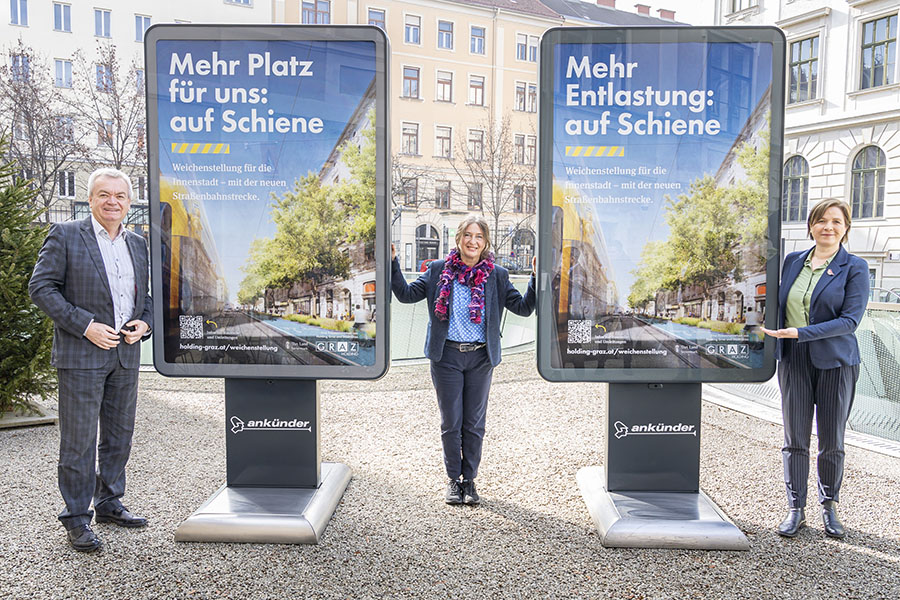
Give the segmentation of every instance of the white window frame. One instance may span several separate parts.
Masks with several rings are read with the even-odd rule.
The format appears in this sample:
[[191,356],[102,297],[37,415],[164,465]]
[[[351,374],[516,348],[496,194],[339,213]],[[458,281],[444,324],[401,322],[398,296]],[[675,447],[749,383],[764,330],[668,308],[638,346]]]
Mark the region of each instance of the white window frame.
[[[59,32],[64,32],[71,33],[71,4],[60,2],[53,2],[53,13],[54,25],[53,30]],[[57,16],[59,16],[59,22],[57,22]]]
[[75,171],[61,170],[57,174],[57,198],[74,199],[77,197],[76,188],[76,175]]
[[[420,65],[404,64],[400,67],[401,77],[401,85],[400,89],[402,98],[409,100],[422,100],[422,68]],[[409,96],[405,95],[405,80],[406,82],[405,71],[407,68],[416,70],[418,74],[417,81],[417,96]]]
[[[470,31],[469,54],[473,56],[486,56],[487,52],[487,38],[488,26],[476,23],[470,23]],[[472,42],[474,38],[473,33],[473,28],[480,28],[484,33],[482,39],[482,52],[472,52]]]
[[387,25],[388,13],[387,9],[377,6],[366,5],[366,24],[372,25],[370,17],[370,11],[378,11],[382,13],[382,20],[383,26],[380,27],[385,31],[387,30]]
[[55,73],[54,80],[55,87],[64,88],[72,88],[73,84],[72,73],[72,61],[65,59],[54,59],[54,69]]
[[[527,90],[528,82],[516,80],[514,83],[514,101],[513,110],[517,112],[526,112],[527,104]],[[521,109],[519,104],[518,97],[520,86],[522,91],[522,98]]]
[[[435,72],[435,102],[454,103],[454,72],[446,69],[437,69]],[[442,90],[443,86],[441,80],[441,74],[449,75],[449,92],[448,97],[442,97]]]
[[[515,37],[515,60],[518,62],[527,62],[528,54],[528,34],[526,33],[516,32]],[[519,51],[521,45],[524,49],[524,53],[522,58],[520,58]],[[524,37],[524,40],[519,39]]]
[[[455,40],[456,26],[455,21],[447,19],[440,18],[436,20],[435,28],[436,34],[436,49],[438,50],[451,52],[455,51]],[[451,26],[450,37],[450,43],[449,47],[441,46],[441,42],[442,36],[447,35],[439,29],[442,23],[446,23]]]
[[[94,8],[94,13],[95,37],[99,37],[107,39],[111,38],[111,9],[101,8]],[[100,23],[98,23],[98,16],[100,19]]]
[[[152,23],[152,17],[144,14],[135,13],[135,41],[143,44],[145,33]],[[139,19],[142,26],[139,31]]]
[[[422,41],[423,37],[422,32],[422,27],[423,17],[419,14],[403,12],[403,36],[404,44],[422,47]],[[415,25],[418,32],[418,41],[416,42],[407,41],[407,27],[411,26],[408,22],[408,18],[413,18],[418,19],[418,25]]]
[[[434,126],[434,151],[433,156],[436,158],[452,159],[454,155],[453,150],[453,127],[450,125],[436,123]],[[444,150],[439,145],[444,138],[438,138],[438,130],[448,130],[447,145],[447,154],[444,154],[440,151]]]
[[[487,79],[485,75],[474,73],[469,73],[468,76],[467,99],[467,105],[472,106],[484,107],[485,103],[486,81]],[[481,79],[481,103],[476,103],[472,101],[473,91],[475,89],[472,85],[472,79],[477,77]]]
[[28,0],[13,0],[10,3],[10,25],[14,25],[22,27],[28,27]]
[[[421,132],[422,128],[420,122],[410,121],[401,121],[400,154],[408,156],[421,156]],[[406,152],[405,143],[405,136],[404,127],[408,125],[415,126],[416,130],[415,135],[416,144],[415,153]]]

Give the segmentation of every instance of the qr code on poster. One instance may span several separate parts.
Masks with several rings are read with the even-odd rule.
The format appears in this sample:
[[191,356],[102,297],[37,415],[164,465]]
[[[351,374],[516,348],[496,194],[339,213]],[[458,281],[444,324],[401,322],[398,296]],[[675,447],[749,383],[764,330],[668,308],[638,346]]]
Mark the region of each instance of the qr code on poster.
[[200,339],[204,337],[203,332],[203,316],[179,315],[180,337],[182,339]]
[[592,320],[568,320],[568,344],[582,344],[591,342],[591,338]]

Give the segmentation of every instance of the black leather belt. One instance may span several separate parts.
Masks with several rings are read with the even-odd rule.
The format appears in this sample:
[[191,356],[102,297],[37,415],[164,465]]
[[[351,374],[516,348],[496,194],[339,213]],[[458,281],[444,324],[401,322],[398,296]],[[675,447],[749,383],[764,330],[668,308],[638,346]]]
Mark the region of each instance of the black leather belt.
[[474,342],[459,342],[450,340],[446,340],[446,344],[454,348],[460,352],[466,352],[475,351],[480,349],[486,347],[486,343]]

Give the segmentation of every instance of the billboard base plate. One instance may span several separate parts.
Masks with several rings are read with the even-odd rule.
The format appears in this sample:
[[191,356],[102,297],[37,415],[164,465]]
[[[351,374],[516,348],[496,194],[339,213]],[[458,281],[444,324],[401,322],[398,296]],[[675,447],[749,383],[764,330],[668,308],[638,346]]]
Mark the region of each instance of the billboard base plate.
[[717,550],[749,550],[749,540],[703,492],[609,492],[605,487],[604,467],[593,466],[580,469],[576,475],[578,485],[599,534],[603,547],[670,548]]
[[176,529],[175,542],[223,542],[291,544],[317,544],[351,479],[350,468],[343,463],[321,463],[321,482],[318,488],[232,487],[224,485]]

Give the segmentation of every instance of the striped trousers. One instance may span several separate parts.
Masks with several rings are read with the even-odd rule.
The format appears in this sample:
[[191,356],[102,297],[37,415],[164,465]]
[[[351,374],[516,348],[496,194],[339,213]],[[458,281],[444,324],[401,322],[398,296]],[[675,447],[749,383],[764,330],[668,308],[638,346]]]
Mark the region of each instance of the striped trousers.
[[818,477],[818,498],[820,503],[831,500],[838,501],[844,466],[844,434],[855,393],[855,386],[859,373],[859,364],[828,369],[816,369],[810,361],[808,344],[790,340],[783,340],[783,357],[778,366],[778,378],[782,396],[782,409],[784,428],[784,444],[782,451],[786,492],[790,508],[804,508],[807,501],[807,484],[809,472],[809,452],[813,415],[816,419],[818,443],[817,467]]

